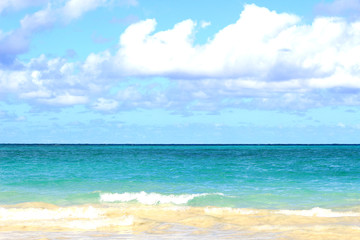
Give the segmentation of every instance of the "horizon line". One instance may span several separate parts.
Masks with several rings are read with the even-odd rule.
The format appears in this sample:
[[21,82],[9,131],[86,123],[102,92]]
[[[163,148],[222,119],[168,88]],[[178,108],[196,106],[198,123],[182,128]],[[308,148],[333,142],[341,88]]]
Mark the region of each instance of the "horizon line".
[[0,143],[0,145],[110,145],[117,146],[115,145],[122,146],[137,146],[135,145],[142,146],[177,146],[175,145],[184,146],[197,146],[195,145],[202,146],[300,146],[298,145],[308,146],[335,145],[360,145],[360,143]]

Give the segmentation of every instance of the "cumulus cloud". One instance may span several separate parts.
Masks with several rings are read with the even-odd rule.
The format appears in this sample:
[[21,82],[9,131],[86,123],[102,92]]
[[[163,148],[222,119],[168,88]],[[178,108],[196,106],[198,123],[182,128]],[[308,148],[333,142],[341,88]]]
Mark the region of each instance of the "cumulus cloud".
[[16,94],[20,100],[35,103],[53,105],[67,105],[84,104],[88,102],[88,98],[87,95],[91,93],[90,87],[80,83],[78,78],[74,74],[76,64],[66,62],[66,60],[61,58],[47,59],[43,54],[39,58],[33,59],[20,70],[0,70],[0,93],[5,99],[7,95],[12,95]]
[[[333,105],[360,105],[360,21],[349,21],[340,17],[318,17],[310,24],[304,24],[298,16],[285,13],[279,13],[254,5],[246,5],[237,22],[223,28],[205,43],[200,45],[195,43],[196,35],[204,26],[190,19],[175,24],[173,28],[163,31],[156,31],[156,19],[150,19],[138,22],[129,26],[120,37],[118,48],[114,54],[109,50],[98,53],[91,53],[83,63],[69,63],[63,58],[47,59],[44,55],[32,60],[19,70],[0,71],[0,90],[11,92],[28,101],[38,104],[61,106],[84,104],[98,111],[112,111],[134,108],[162,108],[177,112],[183,112],[197,110],[214,112],[220,109],[236,107],[277,109],[282,108],[303,109]],[[96,5],[103,4],[103,1],[90,1],[89,5],[72,16],[78,16]],[[138,78],[144,81],[139,85],[125,79]],[[151,77],[163,77],[159,84],[150,81]],[[41,14],[31,20],[41,25]],[[72,0],[74,4],[79,2]]]
[[69,0],[65,5],[62,10],[63,13],[66,19],[66,20],[70,21],[74,19],[78,18],[86,12],[87,12],[96,8],[106,3],[108,1],[106,0],[89,0],[85,1],[81,0]]
[[279,14],[273,11],[253,5],[246,5],[238,21],[221,30],[207,43],[203,45],[197,45],[193,43],[196,23],[191,20],[186,20],[175,25],[173,29],[154,33],[156,26],[156,21],[152,19],[146,20],[132,25],[121,35],[119,50],[112,60],[122,74],[134,76],[166,76],[171,78],[192,79],[207,78],[252,80],[258,82],[303,80],[302,82],[314,87],[357,86],[357,78],[360,67],[359,61],[360,29],[360,22],[347,23],[343,18],[318,18],[310,25],[301,25],[300,19],[296,16],[283,13]]
[[[0,31],[0,100],[6,101],[10,95],[13,99],[15,95],[19,101],[24,101],[33,105],[68,106],[80,104],[91,104],[95,109],[103,111],[109,111],[116,107],[116,102],[99,96],[110,87],[101,78],[97,78],[96,71],[104,71],[104,69],[98,69],[100,63],[97,57],[97,62],[92,62],[91,54],[85,64],[67,62],[66,58],[55,58],[49,59],[43,55],[32,59],[28,62],[22,62],[17,60],[17,56],[28,51],[31,40],[34,34],[51,28],[60,21],[64,20],[68,22],[80,17],[87,12],[93,10],[98,7],[116,4],[111,0],[93,0],[87,1],[69,0],[55,5],[58,7],[53,8],[49,1],[41,0],[28,1],[18,0],[5,0],[0,2],[0,12],[8,10],[16,10],[27,7],[49,3],[44,8],[33,13],[25,15],[20,21],[20,28],[7,32]],[[134,6],[138,4],[136,0],[124,0],[117,2],[122,5]],[[72,51],[68,55],[73,57],[76,53]]]
[[282,31],[287,30],[299,22],[299,18],[293,15],[285,14],[278,14],[267,9],[258,7],[254,5],[246,5],[238,21],[226,27],[217,33],[212,40],[203,45],[193,45],[196,23],[191,20],[186,20],[175,25],[173,29],[152,34],[155,30],[156,20],[150,19],[134,24],[127,28],[120,38],[120,48],[114,59],[119,69],[130,75],[163,75],[182,78],[187,77],[199,78],[208,77],[224,78],[235,77],[250,77],[258,74],[259,70],[264,73],[268,72],[277,56],[280,49],[284,47],[280,39],[276,41]]
[[[225,27],[217,33],[206,43],[202,45],[194,44],[197,23],[189,19],[176,24],[172,29],[156,32],[156,20],[150,19],[133,24],[127,28],[120,38],[118,51],[114,56],[101,54],[92,54],[89,58],[93,64],[91,69],[98,69],[96,73],[100,75],[105,63],[107,68],[117,72],[118,76],[138,76],[142,77],[161,76],[180,82],[180,91],[170,90],[171,94],[182,92],[182,96],[197,102],[198,105],[210,106],[210,98],[213,102],[212,106],[221,104],[238,106],[250,103],[264,106],[289,105],[305,108],[309,106],[320,106],[327,103],[322,100],[321,95],[325,94],[330,102],[342,104],[358,104],[358,93],[351,93],[351,98],[344,96],[335,101],[341,92],[333,89],[360,89],[360,21],[349,22],[343,18],[337,17],[321,17],[314,19],[312,24],[302,24],[300,18],[294,15],[272,11],[253,5],[246,5],[237,22]],[[190,95],[181,89],[186,85],[190,85],[193,91]],[[101,67],[97,68],[97,62],[102,63]],[[191,81],[187,84],[183,84],[184,80]],[[172,94],[170,98],[180,94]]]

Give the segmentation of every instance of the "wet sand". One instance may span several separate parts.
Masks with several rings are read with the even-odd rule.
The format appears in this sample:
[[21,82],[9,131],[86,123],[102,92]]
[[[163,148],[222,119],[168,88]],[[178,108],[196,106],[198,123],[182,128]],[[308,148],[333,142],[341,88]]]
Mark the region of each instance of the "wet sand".
[[72,206],[62,207],[45,203],[25,203],[16,205],[0,206],[0,239],[126,239],[217,239],[221,238],[238,239],[289,239],[293,240],[302,239],[336,240],[341,239],[360,239],[360,212],[358,208],[336,211],[327,209],[315,208],[308,210],[282,210],[244,209],[209,207],[186,207],[165,205],[157,206],[149,206],[138,204],[107,204]]

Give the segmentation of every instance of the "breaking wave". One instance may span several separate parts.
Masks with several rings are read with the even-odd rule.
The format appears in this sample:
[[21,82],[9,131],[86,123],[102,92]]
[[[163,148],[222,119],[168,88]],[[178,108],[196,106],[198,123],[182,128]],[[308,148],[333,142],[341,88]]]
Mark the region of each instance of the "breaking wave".
[[213,193],[191,194],[173,195],[175,194],[165,195],[157,193],[147,193],[143,191],[142,192],[132,193],[106,193],[100,194],[100,201],[105,202],[129,202],[134,201],[138,202],[142,204],[150,205],[163,204],[174,204],[179,205],[186,204],[190,201],[194,199],[199,197],[203,197],[212,195],[225,196],[221,193]]
[[316,207],[309,210],[281,210],[274,212],[276,213],[286,215],[293,215],[309,217],[322,217],[326,218],[341,217],[355,217],[360,216],[360,214],[355,212],[335,212],[330,209],[327,209]]

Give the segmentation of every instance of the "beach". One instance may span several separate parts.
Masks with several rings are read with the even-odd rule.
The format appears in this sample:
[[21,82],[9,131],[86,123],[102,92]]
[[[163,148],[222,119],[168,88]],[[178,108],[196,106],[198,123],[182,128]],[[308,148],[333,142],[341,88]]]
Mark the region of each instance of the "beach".
[[38,239],[42,237],[46,239],[58,239],[60,235],[66,239],[107,239],[111,238],[130,239],[197,239],[201,238],[220,239],[228,238],[239,239],[357,239],[360,235],[359,218],[360,212],[353,211],[337,212],[324,209],[298,210],[275,210],[241,209],[209,207],[204,208],[164,206],[114,206],[109,205],[97,206],[82,206],[62,207],[50,206],[46,204],[27,204],[1,208],[2,217],[0,227],[2,239]]
[[0,145],[1,170],[0,179],[0,239],[224,239],[358,239],[360,235],[360,195],[357,191],[360,181],[357,175],[360,169],[360,146],[356,145]]

